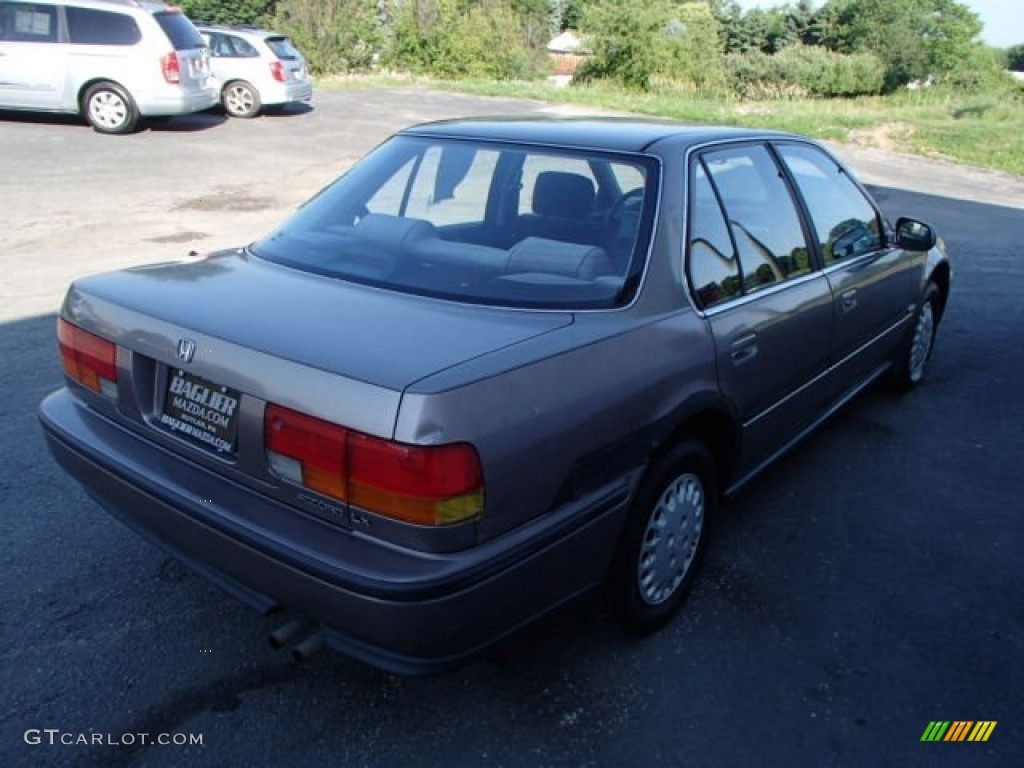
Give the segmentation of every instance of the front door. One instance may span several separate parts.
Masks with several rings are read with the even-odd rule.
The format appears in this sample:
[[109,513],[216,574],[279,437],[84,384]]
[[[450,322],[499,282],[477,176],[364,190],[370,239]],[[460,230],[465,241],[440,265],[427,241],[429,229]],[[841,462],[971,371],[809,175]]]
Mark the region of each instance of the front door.
[[882,218],[869,199],[834,161],[817,148],[806,144],[779,143],[776,148],[800,191],[809,213],[823,260],[825,274],[832,290],[835,332],[831,357],[838,383],[856,383],[885,363],[904,335],[915,305],[916,295],[914,269],[923,267],[923,259],[912,259],[900,250],[886,246]]

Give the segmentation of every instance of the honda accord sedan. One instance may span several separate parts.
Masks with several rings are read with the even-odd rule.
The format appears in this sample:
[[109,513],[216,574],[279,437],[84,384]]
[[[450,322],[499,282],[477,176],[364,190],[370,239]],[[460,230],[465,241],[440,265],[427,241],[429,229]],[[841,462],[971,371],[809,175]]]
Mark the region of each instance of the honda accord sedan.
[[820,145],[792,134],[639,120],[486,119],[440,122],[409,128],[385,142],[266,237],[242,248],[80,279],[69,288],[56,328],[66,385],[41,403],[39,416],[53,456],[99,504],[137,532],[250,605],[279,619],[270,640],[302,657],[325,645],[388,670],[411,673],[448,668],[583,594],[603,589],[611,610],[628,626],[646,632],[665,624],[683,603],[701,563],[720,503],[876,379],[909,389],[922,381],[951,287],[951,265],[931,226],[905,217],[891,224],[855,177]]

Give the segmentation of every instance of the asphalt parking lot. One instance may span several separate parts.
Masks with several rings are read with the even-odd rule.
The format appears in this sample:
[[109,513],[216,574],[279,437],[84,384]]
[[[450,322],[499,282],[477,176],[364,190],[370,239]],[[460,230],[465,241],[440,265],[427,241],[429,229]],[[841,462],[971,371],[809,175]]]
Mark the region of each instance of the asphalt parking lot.
[[[488,657],[440,678],[400,679],[325,653],[298,667],[264,641],[270,622],[240,606],[112,520],[59,471],[46,452],[33,411],[44,395],[62,385],[54,338],[55,317],[66,283],[78,275],[252,241],[393,130],[416,121],[468,114],[561,111],[546,105],[407,90],[318,92],[314,107],[249,121],[227,121],[216,113],[163,121],[134,136],[100,136],[70,118],[0,114],[0,513],[0,584],[0,765],[163,766],[792,766],[999,766],[1024,764],[1024,698],[1019,667],[1024,656],[1024,525],[1017,473],[1024,455],[1024,262],[1024,180],[868,151],[844,150],[892,218],[905,212],[938,225],[956,261],[953,294],[926,385],[907,398],[872,389],[726,506],[703,574],[683,614],[661,634],[641,640],[627,638],[591,604],[582,604],[529,630]],[[986,743],[921,743],[921,735],[932,720],[993,720],[999,723]],[[140,733],[201,735],[201,746],[141,744]],[[45,729],[122,744],[50,746]],[[38,729],[41,743],[25,743],[28,730]]]

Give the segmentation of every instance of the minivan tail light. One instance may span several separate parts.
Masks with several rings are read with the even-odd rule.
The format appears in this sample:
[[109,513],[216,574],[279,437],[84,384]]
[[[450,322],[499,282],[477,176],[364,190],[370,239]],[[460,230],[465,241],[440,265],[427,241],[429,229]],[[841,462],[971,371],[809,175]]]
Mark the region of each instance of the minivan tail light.
[[435,526],[456,523],[477,517],[483,512],[484,492],[483,477],[478,455],[473,447],[464,443],[435,446],[409,445],[364,434],[276,405],[268,404],[265,413],[265,444],[271,469],[285,479],[365,510],[414,524]]
[[117,395],[116,345],[82,329],[59,317],[57,329],[58,344],[64,370],[69,377],[91,390],[115,400]]
[[181,80],[180,60],[176,51],[172,51],[161,58],[161,64],[163,76],[166,82],[170,84],[179,84]]
[[286,75],[282,63],[279,61],[270,62],[270,68],[273,79],[282,83],[286,82]]

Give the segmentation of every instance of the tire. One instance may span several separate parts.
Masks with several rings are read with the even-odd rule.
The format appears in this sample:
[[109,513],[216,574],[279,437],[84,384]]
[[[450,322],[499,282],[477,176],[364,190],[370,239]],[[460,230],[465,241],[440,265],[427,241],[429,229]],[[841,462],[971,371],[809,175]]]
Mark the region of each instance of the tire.
[[87,90],[82,100],[82,114],[96,132],[111,134],[123,134],[133,132],[137,127],[140,116],[138,109],[129,93],[119,85],[109,82],[102,82],[93,85]]
[[687,439],[677,445],[651,468],[636,494],[624,528],[608,579],[608,597],[612,611],[628,629],[644,633],[654,631],[667,623],[683,604],[701,564],[710,534],[710,527],[716,513],[718,491],[715,464],[708,450],[698,441]]
[[225,110],[230,116],[240,118],[255,118],[261,111],[261,102],[258,92],[255,87],[245,81],[238,80],[227,83],[222,92],[222,102]]
[[900,357],[894,370],[893,382],[900,391],[908,391],[916,387],[923,380],[927,364],[931,356],[940,317],[940,291],[934,283],[928,282],[918,305],[908,339],[901,347]]

